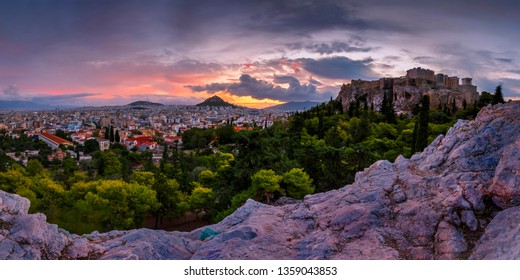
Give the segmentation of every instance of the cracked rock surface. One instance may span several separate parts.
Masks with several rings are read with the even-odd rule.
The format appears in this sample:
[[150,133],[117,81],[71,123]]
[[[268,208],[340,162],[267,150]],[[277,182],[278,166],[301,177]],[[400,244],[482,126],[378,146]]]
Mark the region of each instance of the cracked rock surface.
[[[250,200],[234,213],[219,223],[189,232],[170,232],[142,229],[89,234],[81,236],[69,233],[46,222],[44,214],[28,214],[29,200],[0,190],[0,259],[469,259],[520,259],[520,101],[483,108],[475,121],[460,121],[444,136],[440,136],[421,153],[416,154],[409,159],[398,157],[394,163],[379,161],[358,174],[354,183],[337,190],[308,196],[302,201],[292,201],[276,206],[266,205]],[[208,238],[200,238],[209,227],[216,234]]]

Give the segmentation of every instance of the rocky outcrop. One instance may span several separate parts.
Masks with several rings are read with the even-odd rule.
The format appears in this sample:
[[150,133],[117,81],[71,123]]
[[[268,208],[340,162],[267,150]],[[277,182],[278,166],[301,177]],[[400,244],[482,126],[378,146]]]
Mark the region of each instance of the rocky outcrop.
[[453,106],[460,109],[464,107],[464,104],[471,106],[479,100],[479,94],[473,86],[461,86],[455,89],[442,86],[437,86],[435,82],[417,78],[399,77],[401,78],[383,78],[374,81],[352,80],[350,84],[344,84],[335,100],[341,102],[344,110],[348,110],[352,105],[359,106],[364,106],[365,102],[368,107],[374,110],[380,110],[382,105],[384,94],[389,102],[391,101],[397,113],[411,113],[416,105],[420,103],[422,95],[428,95],[430,99],[430,107],[436,109],[446,106],[450,108]]
[[337,190],[308,196],[302,201],[287,200],[279,206],[265,205],[251,200],[220,223],[188,232],[169,232],[144,229],[91,234],[80,236],[68,233],[46,222],[43,214],[27,214],[29,203],[26,199],[0,191],[0,259],[7,259],[413,259],[519,259],[520,245],[520,139],[520,102],[485,107],[474,121],[460,121],[444,136],[439,136],[426,150],[407,159],[400,156],[393,162],[379,161],[358,174],[354,183]]

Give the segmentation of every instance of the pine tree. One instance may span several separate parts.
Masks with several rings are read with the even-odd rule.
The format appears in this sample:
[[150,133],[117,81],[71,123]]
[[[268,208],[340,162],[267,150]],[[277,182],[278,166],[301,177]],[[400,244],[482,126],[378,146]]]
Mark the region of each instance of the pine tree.
[[495,93],[492,100],[492,104],[494,105],[500,103],[505,103],[502,92],[502,88],[500,84],[499,86],[496,87]]

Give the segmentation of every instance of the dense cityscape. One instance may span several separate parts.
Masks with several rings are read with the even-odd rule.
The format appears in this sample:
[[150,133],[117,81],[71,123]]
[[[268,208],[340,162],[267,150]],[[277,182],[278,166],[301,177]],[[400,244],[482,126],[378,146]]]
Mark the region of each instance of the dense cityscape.
[[[79,160],[90,160],[91,156],[73,150],[75,146],[83,146],[86,140],[96,140],[99,145],[101,151],[109,149],[111,143],[109,137],[105,137],[105,130],[112,128],[117,135],[113,141],[135,151],[151,151],[157,164],[161,158],[164,144],[175,145],[182,149],[182,133],[193,128],[207,129],[226,125],[233,124],[235,131],[251,129],[255,127],[270,127],[274,120],[287,121],[287,113],[282,111],[254,109],[234,106],[160,106],[144,104],[146,106],[88,107],[69,109],[59,109],[43,111],[14,111],[0,113],[0,131],[5,135],[17,138],[23,133],[28,137],[37,137],[45,142],[53,149],[57,149],[62,143],[69,146],[66,152],[72,157]],[[22,153],[6,152],[6,154],[15,160],[26,164],[29,157],[38,155],[38,151],[26,151]],[[49,134],[54,136],[57,131],[63,131],[72,141],[62,139],[55,143],[51,143]],[[63,160],[65,154],[58,153],[59,160]]]

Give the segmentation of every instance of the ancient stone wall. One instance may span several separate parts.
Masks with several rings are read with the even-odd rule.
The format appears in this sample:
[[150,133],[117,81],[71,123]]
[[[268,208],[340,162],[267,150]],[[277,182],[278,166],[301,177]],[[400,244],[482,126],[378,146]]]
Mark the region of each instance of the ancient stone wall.
[[407,71],[407,76],[399,78],[384,78],[373,81],[354,80],[349,84],[343,86],[336,100],[341,101],[345,110],[348,110],[351,102],[355,102],[357,98],[363,98],[367,100],[369,104],[374,104],[374,109],[379,111],[383,98],[383,94],[392,98],[395,108],[398,113],[410,113],[421,98],[422,95],[426,94],[430,96],[431,104],[432,108],[437,108],[446,105],[451,105],[454,101],[457,108],[463,108],[464,100],[470,105],[478,101],[479,95],[477,91],[477,87],[471,84],[471,78],[463,78],[463,85],[459,85],[459,77],[452,77],[442,74],[435,74],[432,70],[419,68],[414,68]]

